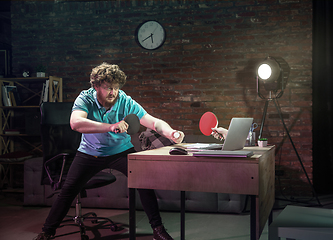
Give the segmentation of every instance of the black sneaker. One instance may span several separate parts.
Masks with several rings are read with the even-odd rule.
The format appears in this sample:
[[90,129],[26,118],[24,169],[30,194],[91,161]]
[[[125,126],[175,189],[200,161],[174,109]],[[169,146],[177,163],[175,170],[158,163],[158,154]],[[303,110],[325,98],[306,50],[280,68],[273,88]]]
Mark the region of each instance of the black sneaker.
[[166,231],[163,225],[162,225],[160,226],[159,226],[153,229],[153,240],[174,240]]
[[44,232],[42,232],[38,234],[33,240],[50,240],[52,236]]

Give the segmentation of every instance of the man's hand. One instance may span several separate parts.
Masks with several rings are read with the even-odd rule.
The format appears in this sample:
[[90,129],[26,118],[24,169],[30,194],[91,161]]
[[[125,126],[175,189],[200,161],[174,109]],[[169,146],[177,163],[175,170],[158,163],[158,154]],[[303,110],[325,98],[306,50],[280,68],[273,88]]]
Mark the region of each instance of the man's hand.
[[112,124],[110,130],[112,132],[118,133],[122,133],[127,132],[128,127],[129,127],[128,123],[127,123],[123,120],[115,124]]
[[181,143],[183,140],[185,136],[185,134],[183,132],[175,130],[176,131],[173,131],[171,138],[171,140],[175,142],[176,143]]
[[150,115],[147,113],[142,117],[140,121],[141,125],[154,130],[161,135],[169,139],[170,139],[176,143],[181,143],[183,140],[185,135],[183,132],[172,129],[169,124],[162,120],[154,117]]
[[220,135],[222,135],[224,139],[226,138],[228,131],[228,130],[222,127],[218,127],[216,128],[212,128],[213,133],[212,134],[214,138],[219,139],[220,139]]

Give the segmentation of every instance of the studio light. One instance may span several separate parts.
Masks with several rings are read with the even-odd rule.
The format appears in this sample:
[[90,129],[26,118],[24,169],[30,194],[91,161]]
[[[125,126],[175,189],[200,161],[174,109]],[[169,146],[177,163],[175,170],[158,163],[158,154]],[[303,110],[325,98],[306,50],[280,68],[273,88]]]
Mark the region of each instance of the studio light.
[[[259,138],[261,138],[265,121],[268,106],[269,102],[273,102],[277,111],[284,128],[297,156],[300,163],[314,194],[316,197],[319,205],[321,205],[312,184],[310,180],[300,157],[289,133],[289,131],[285,123],[280,109],[277,103],[277,99],[282,96],[287,83],[288,77],[289,79],[290,68],[287,62],[283,58],[279,57],[267,57],[264,61],[259,64],[256,70],[257,92],[259,97],[266,100],[265,103],[259,134]],[[267,91],[265,94],[262,92],[263,88]]]
[[262,63],[258,68],[258,77],[262,80],[266,80],[271,77],[272,73],[272,69],[269,64],[265,63]]
[[280,98],[283,94],[286,86],[290,71],[290,68],[288,64],[283,58],[279,57],[273,57],[269,56],[263,61],[259,64],[256,70],[257,89],[257,93],[259,97],[266,100],[259,134],[259,138],[261,138],[266,115],[269,102],[273,100],[275,104],[275,99]]
[[256,71],[257,79],[257,90],[258,94],[262,99],[267,98],[262,92],[261,84],[263,85],[265,90],[269,92],[269,98],[273,97],[277,98],[281,97],[286,86],[290,71],[289,65],[283,58],[279,57],[267,57],[264,61],[259,64]]

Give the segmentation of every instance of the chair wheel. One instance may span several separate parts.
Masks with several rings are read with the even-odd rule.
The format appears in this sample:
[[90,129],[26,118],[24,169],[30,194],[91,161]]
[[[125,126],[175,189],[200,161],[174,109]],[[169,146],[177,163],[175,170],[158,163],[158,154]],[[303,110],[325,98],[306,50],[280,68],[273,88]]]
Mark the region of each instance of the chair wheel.
[[89,240],[89,236],[85,235],[81,235],[81,240]]
[[111,227],[111,231],[117,231],[118,230],[118,226],[116,224],[112,224],[114,225],[111,225],[110,229]]

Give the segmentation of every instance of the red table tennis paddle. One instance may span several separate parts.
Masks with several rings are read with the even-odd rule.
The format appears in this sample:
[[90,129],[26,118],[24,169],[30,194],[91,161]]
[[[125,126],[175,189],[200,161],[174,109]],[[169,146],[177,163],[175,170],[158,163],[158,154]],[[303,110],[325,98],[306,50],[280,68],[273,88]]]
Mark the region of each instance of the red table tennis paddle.
[[[127,134],[132,135],[138,132],[140,128],[140,121],[137,115],[133,114],[128,114],[124,119],[124,120],[129,126],[127,130]],[[118,129],[114,132],[119,133],[119,129]]]
[[[199,126],[200,130],[205,136],[209,136],[215,132],[217,133],[217,132],[212,130],[212,128],[216,128],[218,125],[218,120],[215,114],[211,112],[205,112],[201,117],[199,122]],[[224,139],[222,134],[218,133],[219,135],[220,140],[222,140]]]
[[218,120],[215,114],[211,112],[206,112],[201,116],[199,124],[199,127],[202,133],[207,136],[211,135],[213,133],[212,128],[213,128],[217,127],[218,123]]

